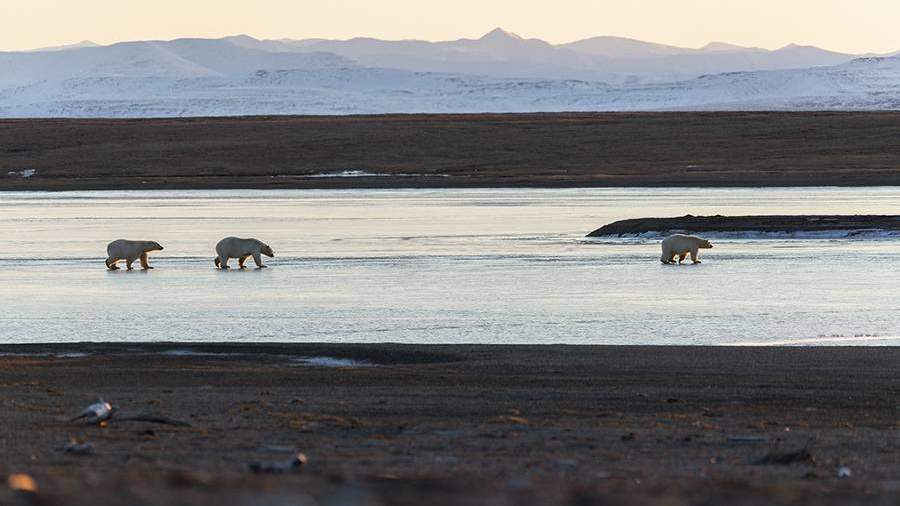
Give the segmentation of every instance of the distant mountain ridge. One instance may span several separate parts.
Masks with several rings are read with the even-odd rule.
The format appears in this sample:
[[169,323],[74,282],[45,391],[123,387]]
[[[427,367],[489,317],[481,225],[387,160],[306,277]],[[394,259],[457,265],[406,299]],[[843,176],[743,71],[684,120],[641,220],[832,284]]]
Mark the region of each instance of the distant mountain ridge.
[[537,39],[528,39],[498,28],[480,38],[438,42],[412,40],[390,41],[366,38],[343,40],[280,40],[283,50],[301,51],[314,50],[333,53],[353,59],[365,65],[416,71],[469,73],[499,77],[519,77],[594,80],[616,83],[641,81],[646,82],[686,79],[705,74],[740,71],[775,70],[840,64],[851,60],[860,55],[845,54],[807,46],[791,45],[772,51],[759,48],[749,48],[718,42],[699,49],[685,48],[619,37],[602,36],[556,45]]
[[[687,79],[706,74],[741,71],[774,70],[842,64],[862,55],[834,52],[815,47],[792,44],[776,50],[740,46],[723,42],[712,42],[701,48],[686,48],[620,37],[602,36],[556,45],[534,38],[527,39],[498,27],[480,38],[433,42],[418,40],[385,40],[361,37],[346,40],[312,39],[295,40],[291,39],[261,40],[245,35],[239,35],[210,40],[225,41],[239,47],[269,52],[323,52],[345,57],[365,66],[392,68],[417,72],[444,72],[515,78],[574,79],[614,83],[655,82]],[[80,43],[46,50],[67,50],[97,46],[87,41]],[[178,39],[173,41],[145,41],[160,43],[177,43],[181,40],[204,40],[200,39]]]
[[278,114],[340,114],[410,112],[482,112],[776,109],[783,110],[860,109],[900,109],[900,58],[862,58],[794,44],[774,51],[715,43],[696,50],[613,37],[598,37],[559,46],[496,29],[480,38],[444,42],[390,41],[360,38],[343,41],[321,40],[259,40],[244,35],[224,38],[126,42],[106,46],[82,45],[27,52],[0,52],[0,117],[125,117]]

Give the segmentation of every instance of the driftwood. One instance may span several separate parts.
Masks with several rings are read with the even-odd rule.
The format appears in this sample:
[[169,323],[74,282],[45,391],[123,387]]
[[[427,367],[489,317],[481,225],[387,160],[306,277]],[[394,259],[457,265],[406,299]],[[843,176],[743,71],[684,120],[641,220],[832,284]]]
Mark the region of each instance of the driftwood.
[[137,421],[160,424],[181,427],[191,427],[190,423],[164,416],[148,414],[124,415],[115,414],[111,419],[113,421]]
[[129,414],[121,412],[109,403],[100,398],[98,402],[89,406],[76,416],[70,419],[70,422],[75,422],[83,420],[89,425],[93,425],[107,423],[114,421],[137,421],[167,425],[181,427],[191,427],[190,423],[165,416],[146,413]]

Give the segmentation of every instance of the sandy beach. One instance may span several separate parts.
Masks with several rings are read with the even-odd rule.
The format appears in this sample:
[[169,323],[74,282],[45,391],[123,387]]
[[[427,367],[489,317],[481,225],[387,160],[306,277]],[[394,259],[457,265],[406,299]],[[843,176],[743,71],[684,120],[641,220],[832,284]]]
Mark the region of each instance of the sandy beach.
[[[0,386],[2,390],[0,474],[29,474],[38,492],[15,491],[0,485],[0,504],[17,504],[648,504],[896,504],[900,499],[900,446],[897,399],[900,394],[900,348],[827,348],[337,345],[72,344],[0,346]],[[67,421],[100,395],[119,410],[105,428]],[[298,472],[261,476],[250,471],[248,463],[282,463],[297,451],[309,459]],[[123,419],[135,413],[166,417],[191,424],[185,427]],[[65,453],[62,449],[72,439],[92,445],[88,454]]]
[[[183,189],[567,187],[649,186],[654,187],[809,186],[871,186],[900,184],[900,114],[895,112],[823,113],[677,113],[450,114],[446,115],[308,116],[119,120],[97,119],[38,119],[0,120],[0,190]],[[369,173],[367,177],[321,177],[347,171]]]

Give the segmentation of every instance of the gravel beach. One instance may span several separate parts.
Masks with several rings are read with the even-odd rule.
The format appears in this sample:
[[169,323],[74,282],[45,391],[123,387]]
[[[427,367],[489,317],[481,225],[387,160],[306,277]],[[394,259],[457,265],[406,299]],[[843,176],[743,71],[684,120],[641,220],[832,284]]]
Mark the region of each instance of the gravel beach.
[[0,190],[219,189],[558,187],[642,187],[871,186],[900,184],[900,112],[818,113],[739,112],[671,113],[586,113],[256,117],[118,120],[104,119],[38,119],[0,120]]
[[[897,400],[900,395],[900,348],[813,348],[391,345],[300,345],[76,344],[0,346],[1,427],[0,504],[550,504],[897,504],[900,499],[900,425]],[[68,421],[101,395],[117,412],[104,425]],[[249,464],[283,466],[299,452],[305,455],[306,463],[283,474],[253,473]]]

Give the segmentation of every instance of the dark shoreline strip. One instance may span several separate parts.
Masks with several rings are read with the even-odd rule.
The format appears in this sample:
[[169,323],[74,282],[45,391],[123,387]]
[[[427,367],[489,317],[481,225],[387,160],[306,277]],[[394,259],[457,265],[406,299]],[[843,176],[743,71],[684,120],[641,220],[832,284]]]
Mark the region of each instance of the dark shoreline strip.
[[[808,113],[750,112],[672,113],[441,114],[325,117],[299,116],[121,120],[101,119],[36,119],[0,120],[0,190],[209,189],[457,188],[693,187],[900,186],[900,112]],[[379,174],[375,177],[309,177],[346,171]]]
[[662,234],[675,233],[734,232],[785,232],[790,233],[809,232],[878,230],[883,231],[900,231],[900,215],[858,215],[852,216],[830,215],[804,215],[790,216],[786,215],[750,216],[697,216],[687,215],[679,218],[642,218],[623,220],[606,225],[590,233],[587,237],[634,235],[653,232]]

